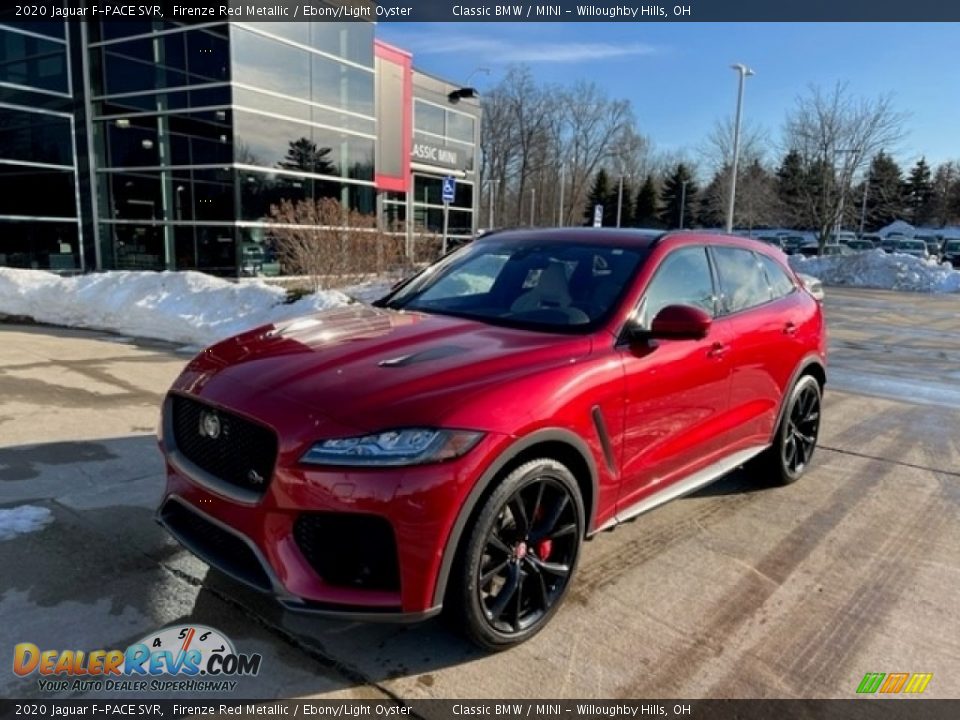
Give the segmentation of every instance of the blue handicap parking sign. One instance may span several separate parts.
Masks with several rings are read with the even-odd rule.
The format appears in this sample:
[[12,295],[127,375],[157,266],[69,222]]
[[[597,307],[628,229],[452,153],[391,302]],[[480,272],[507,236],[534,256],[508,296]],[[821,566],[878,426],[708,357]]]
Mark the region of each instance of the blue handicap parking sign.
[[444,203],[449,203],[454,200],[456,183],[455,177],[450,176],[445,176],[442,181],[442,199]]

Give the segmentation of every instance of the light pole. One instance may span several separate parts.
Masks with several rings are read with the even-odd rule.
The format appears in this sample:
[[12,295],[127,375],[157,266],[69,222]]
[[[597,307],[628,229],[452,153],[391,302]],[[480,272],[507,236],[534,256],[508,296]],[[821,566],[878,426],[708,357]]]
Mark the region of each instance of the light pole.
[[531,187],[531,193],[530,216],[530,227],[534,227],[534,218],[536,199],[536,189]]
[[622,206],[623,200],[623,174],[621,173],[619,180],[617,209],[616,224],[617,229],[621,227]]
[[869,183],[869,177],[864,177],[864,188],[861,208],[861,212],[859,234],[862,237],[864,233],[867,206]]
[[565,163],[560,164],[559,200],[558,227],[564,227],[564,205],[565,197],[564,199],[565,185]]
[[741,63],[730,66],[739,73],[739,83],[734,130],[732,164],[726,223],[726,232],[732,234],[734,213],[740,138],[744,89],[746,76],[754,76],[755,72]]
[[684,227],[684,215],[685,211],[686,189],[688,182],[687,180],[682,181],[681,194],[680,216],[679,219],[679,230],[682,230]]

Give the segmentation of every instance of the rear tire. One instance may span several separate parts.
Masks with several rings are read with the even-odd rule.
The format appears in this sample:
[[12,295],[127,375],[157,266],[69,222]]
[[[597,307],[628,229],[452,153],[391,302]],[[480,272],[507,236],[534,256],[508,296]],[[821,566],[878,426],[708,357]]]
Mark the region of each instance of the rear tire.
[[576,480],[568,468],[554,460],[544,458],[525,463],[511,472],[494,490],[484,503],[474,524],[469,530],[453,576],[445,608],[449,618],[476,644],[489,651],[504,650],[527,640],[546,626],[565,598],[575,571],[584,532],[584,514],[583,503]]
[[817,443],[820,425],[822,393],[819,383],[813,376],[805,375],[799,378],[788,396],[783,416],[775,434],[772,445],[757,458],[752,469],[771,485],[782,486],[796,482],[809,468]]

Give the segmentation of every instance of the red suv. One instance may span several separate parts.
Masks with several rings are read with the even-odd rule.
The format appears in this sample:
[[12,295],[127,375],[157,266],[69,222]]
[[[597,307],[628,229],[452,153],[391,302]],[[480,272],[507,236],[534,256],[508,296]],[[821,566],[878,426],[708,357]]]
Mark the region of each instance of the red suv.
[[362,619],[414,620],[449,611],[475,642],[489,649],[504,648],[535,635],[555,613],[571,584],[583,539],[696,489],[751,460],[762,482],[792,483],[808,468],[817,441],[825,367],[825,327],[820,306],[791,271],[781,251],[748,239],[691,233],[567,229],[499,232],[482,237],[401,284],[373,306],[357,305],[254,330],[214,345],[190,362],[165,399],[160,442],[167,464],[167,487],[157,518],[183,545],[220,570],[275,597],[289,609]]

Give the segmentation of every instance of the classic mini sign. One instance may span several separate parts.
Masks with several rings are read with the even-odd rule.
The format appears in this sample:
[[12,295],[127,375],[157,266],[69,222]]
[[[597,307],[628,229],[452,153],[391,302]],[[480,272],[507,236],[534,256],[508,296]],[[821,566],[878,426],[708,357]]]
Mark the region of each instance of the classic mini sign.
[[414,142],[412,149],[412,158],[416,161],[439,166],[455,168],[459,167],[460,156],[456,150],[421,142]]

